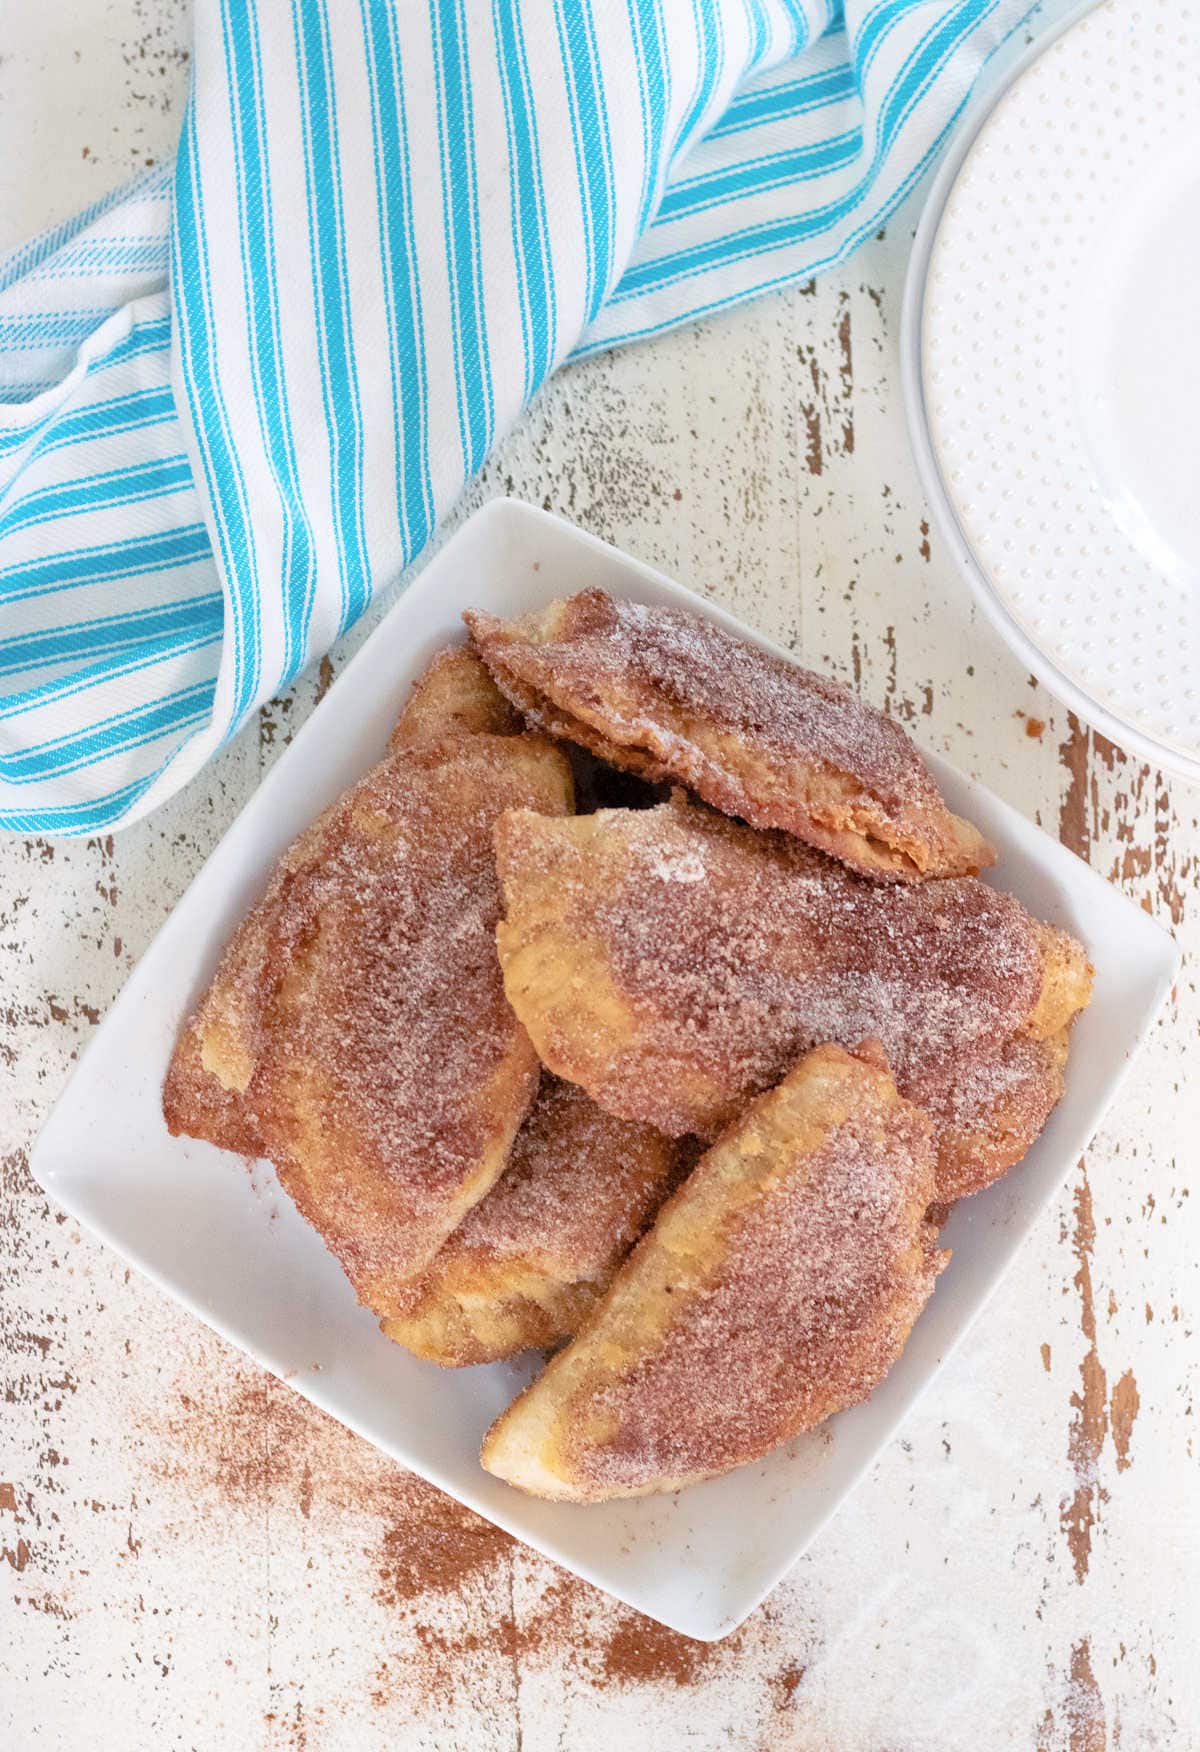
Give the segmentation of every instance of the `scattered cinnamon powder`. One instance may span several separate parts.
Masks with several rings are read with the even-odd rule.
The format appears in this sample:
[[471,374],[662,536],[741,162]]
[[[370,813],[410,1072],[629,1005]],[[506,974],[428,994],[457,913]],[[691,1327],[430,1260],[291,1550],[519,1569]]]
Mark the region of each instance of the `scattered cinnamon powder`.
[[613,1631],[603,1649],[602,1666],[604,1676],[611,1681],[641,1683],[665,1681],[679,1687],[694,1685],[723,1653],[727,1655],[731,1643],[715,1644],[696,1642],[640,1615],[630,1614]]
[[[393,1615],[394,1635],[381,1643],[377,1664],[364,1676],[362,1698],[376,1710],[445,1707],[446,1699],[496,1685],[496,1672],[558,1666],[598,1693],[616,1687],[694,1688],[745,1676],[747,1669],[798,1671],[813,1653],[811,1632],[767,1607],[721,1644],[701,1644],[657,1624],[557,1569],[451,1498],[411,1474],[270,1376],[234,1360],[232,1387],[222,1396],[215,1373],[188,1379],[143,1433],[153,1440],[152,1470],[162,1493],[177,1492],[189,1542],[207,1513],[224,1530],[232,1514],[268,1514],[276,1537],[285,1537],[289,1513],[306,1524],[305,1540],[326,1537],[349,1553],[362,1549],[362,1602]],[[294,1745],[303,1744],[302,1725],[279,1716],[272,1731],[294,1730]],[[521,1575],[523,1607],[514,1607],[514,1577]],[[772,1684],[771,1699],[782,1709],[786,1700]]]
[[165,1453],[151,1468],[161,1481],[185,1480],[190,1491],[213,1493],[224,1508],[254,1508],[266,1503],[295,1508],[304,1519],[351,1512],[381,1523],[376,1556],[376,1597],[386,1604],[406,1604],[422,1595],[453,1592],[507,1555],[513,1543],[510,1537],[392,1460],[267,1374],[242,1379],[226,1403],[206,1408],[185,1391],[160,1432],[168,1438]]
[[[450,1634],[427,1623],[417,1623],[414,1630],[425,1661],[420,1683],[423,1694],[433,1697],[462,1682],[463,1668],[488,1656],[502,1656],[519,1669],[558,1664],[566,1667],[574,1678],[601,1692],[616,1686],[665,1686],[690,1690],[737,1668],[755,1628],[747,1627],[716,1644],[695,1641],[610,1600],[566,1576],[548,1586],[537,1609],[519,1624],[509,1612],[480,1624],[479,1628]],[[389,1697],[389,1674],[381,1669],[376,1700],[380,1707]]]
[[408,1482],[419,1487],[420,1517],[415,1527],[411,1515],[384,1530],[377,1561],[379,1581],[375,1597],[387,1606],[408,1603],[427,1593],[454,1594],[469,1581],[496,1566],[510,1552],[513,1542],[510,1536],[443,1493],[412,1478]]
[[804,1666],[791,1666],[783,1669],[772,1681],[779,1707],[786,1710],[794,1707],[796,1693],[803,1680],[806,1670]]

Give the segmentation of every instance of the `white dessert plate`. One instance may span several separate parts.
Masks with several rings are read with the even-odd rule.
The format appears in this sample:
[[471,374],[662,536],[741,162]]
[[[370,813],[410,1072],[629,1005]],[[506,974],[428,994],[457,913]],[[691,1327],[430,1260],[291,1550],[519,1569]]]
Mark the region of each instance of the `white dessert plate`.
[[985,611],[1032,671],[1091,723],[1144,759],[1200,779],[1200,322],[1200,3],[1196,0],[1106,0],[1019,61],[1000,88],[981,100],[938,175],[922,218],[909,275],[903,326],[906,395],[914,444],[934,510]]
[[1170,985],[1177,961],[1174,943],[1137,907],[999,799],[930,758],[951,807],[974,819],[1000,849],[997,879],[1039,914],[1072,929],[1087,945],[1097,970],[1094,1002],[1076,1027],[1066,1096],[1021,1168],[954,1214],[947,1233],[955,1254],[899,1363],[869,1401],[758,1465],[671,1497],[586,1508],[531,1500],[483,1472],[476,1457],[486,1426],[533,1373],[537,1360],[448,1372],[418,1361],[383,1337],[334,1260],[265,1171],[252,1177],[238,1158],[196,1141],[169,1137],[160,1112],[160,1088],[178,1028],[209,980],[225,941],[264,886],[276,858],[302,827],[378,757],[410,683],[436,648],[461,636],[460,612],[472,604],[505,616],[525,613],[561,594],[596,585],[638,601],[681,605],[774,650],[769,642],[677,584],[554,517],[522,504],[498,500],[470,520],[399,600],[274,767],[170,916],[101,1026],[35,1146],[32,1171],[58,1203],[248,1355],[392,1456],[564,1566],[669,1626],[703,1640],[731,1631],[790,1567],[871,1462],[981,1308],[1033,1222],[1078,1157],[1125,1074]]

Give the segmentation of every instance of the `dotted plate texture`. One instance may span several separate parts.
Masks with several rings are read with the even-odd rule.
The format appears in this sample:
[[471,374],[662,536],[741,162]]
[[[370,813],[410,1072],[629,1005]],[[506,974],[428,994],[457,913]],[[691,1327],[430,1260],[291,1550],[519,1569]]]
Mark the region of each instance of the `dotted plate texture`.
[[1175,766],[1200,759],[1200,305],[1200,5],[1173,0],[1108,0],[1050,45],[1005,94],[983,126],[951,190],[934,240],[923,310],[923,383],[930,433],[945,489],[984,582],[1030,645],[1097,707],[1100,726],[1146,738]]

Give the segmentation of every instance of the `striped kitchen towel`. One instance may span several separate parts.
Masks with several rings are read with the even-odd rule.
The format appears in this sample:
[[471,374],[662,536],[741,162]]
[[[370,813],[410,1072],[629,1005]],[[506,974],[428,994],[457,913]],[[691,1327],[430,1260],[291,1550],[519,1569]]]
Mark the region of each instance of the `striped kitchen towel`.
[[806,276],[844,257],[893,208],[930,162],[988,53],[1017,25],[1030,0],[872,0],[737,0],[197,0],[193,86],[175,160],[0,260],[0,826],[31,834],[85,834],[130,823],[180,788],[260,705],[328,647],[404,569],[545,378],[563,361],[644,336]]

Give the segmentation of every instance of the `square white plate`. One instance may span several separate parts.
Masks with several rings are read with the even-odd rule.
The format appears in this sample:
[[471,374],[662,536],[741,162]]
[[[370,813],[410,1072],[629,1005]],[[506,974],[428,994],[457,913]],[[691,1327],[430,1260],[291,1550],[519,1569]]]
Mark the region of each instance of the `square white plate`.
[[1169,988],[1179,959],[1173,941],[1136,906],[1001,801],[930,756],[950,806],[973,819],[1001,851],[997,878],[1037,914],[1068,927],[1086,943],[1097,970],[1094,1002],[1076,1027],[1065,1098],[1020,1169],[955,1212],[946,1235],[955,1253],[901,1360],[868,1402],[753,1467],[671,1497],[579,1508],[533,1501],[482,1472],[477,1457],[483,1430],[533,1372],[533,1362],[442,1372],[385,1340],[320,1240],[281,1193],[264,1198],[239,1159],[197,1142],[169,1137],[160,1112],[160,1088],[178,1028],[209,979],[226,939],[263,888],[274,861],[299,830],[379,756],[409,683],[437,647],[461,635],[460,612],[469,605],[512,616],[589,585],[649,603],[676,603],[774,648],[716,607],[566,523],[523,504],[499,500],[475,515],[400,599],[272,770],[176,908],[113,1006],[38,1140],[32,1171],[58,1202],[187,1307],[266,1368],[398,1460],[561,1564],[659,1621],[696,1638],[715,1639],[731,1631],[786,1572],[864,1471],[980,1310],[1037,1216],[1088,1142]]

